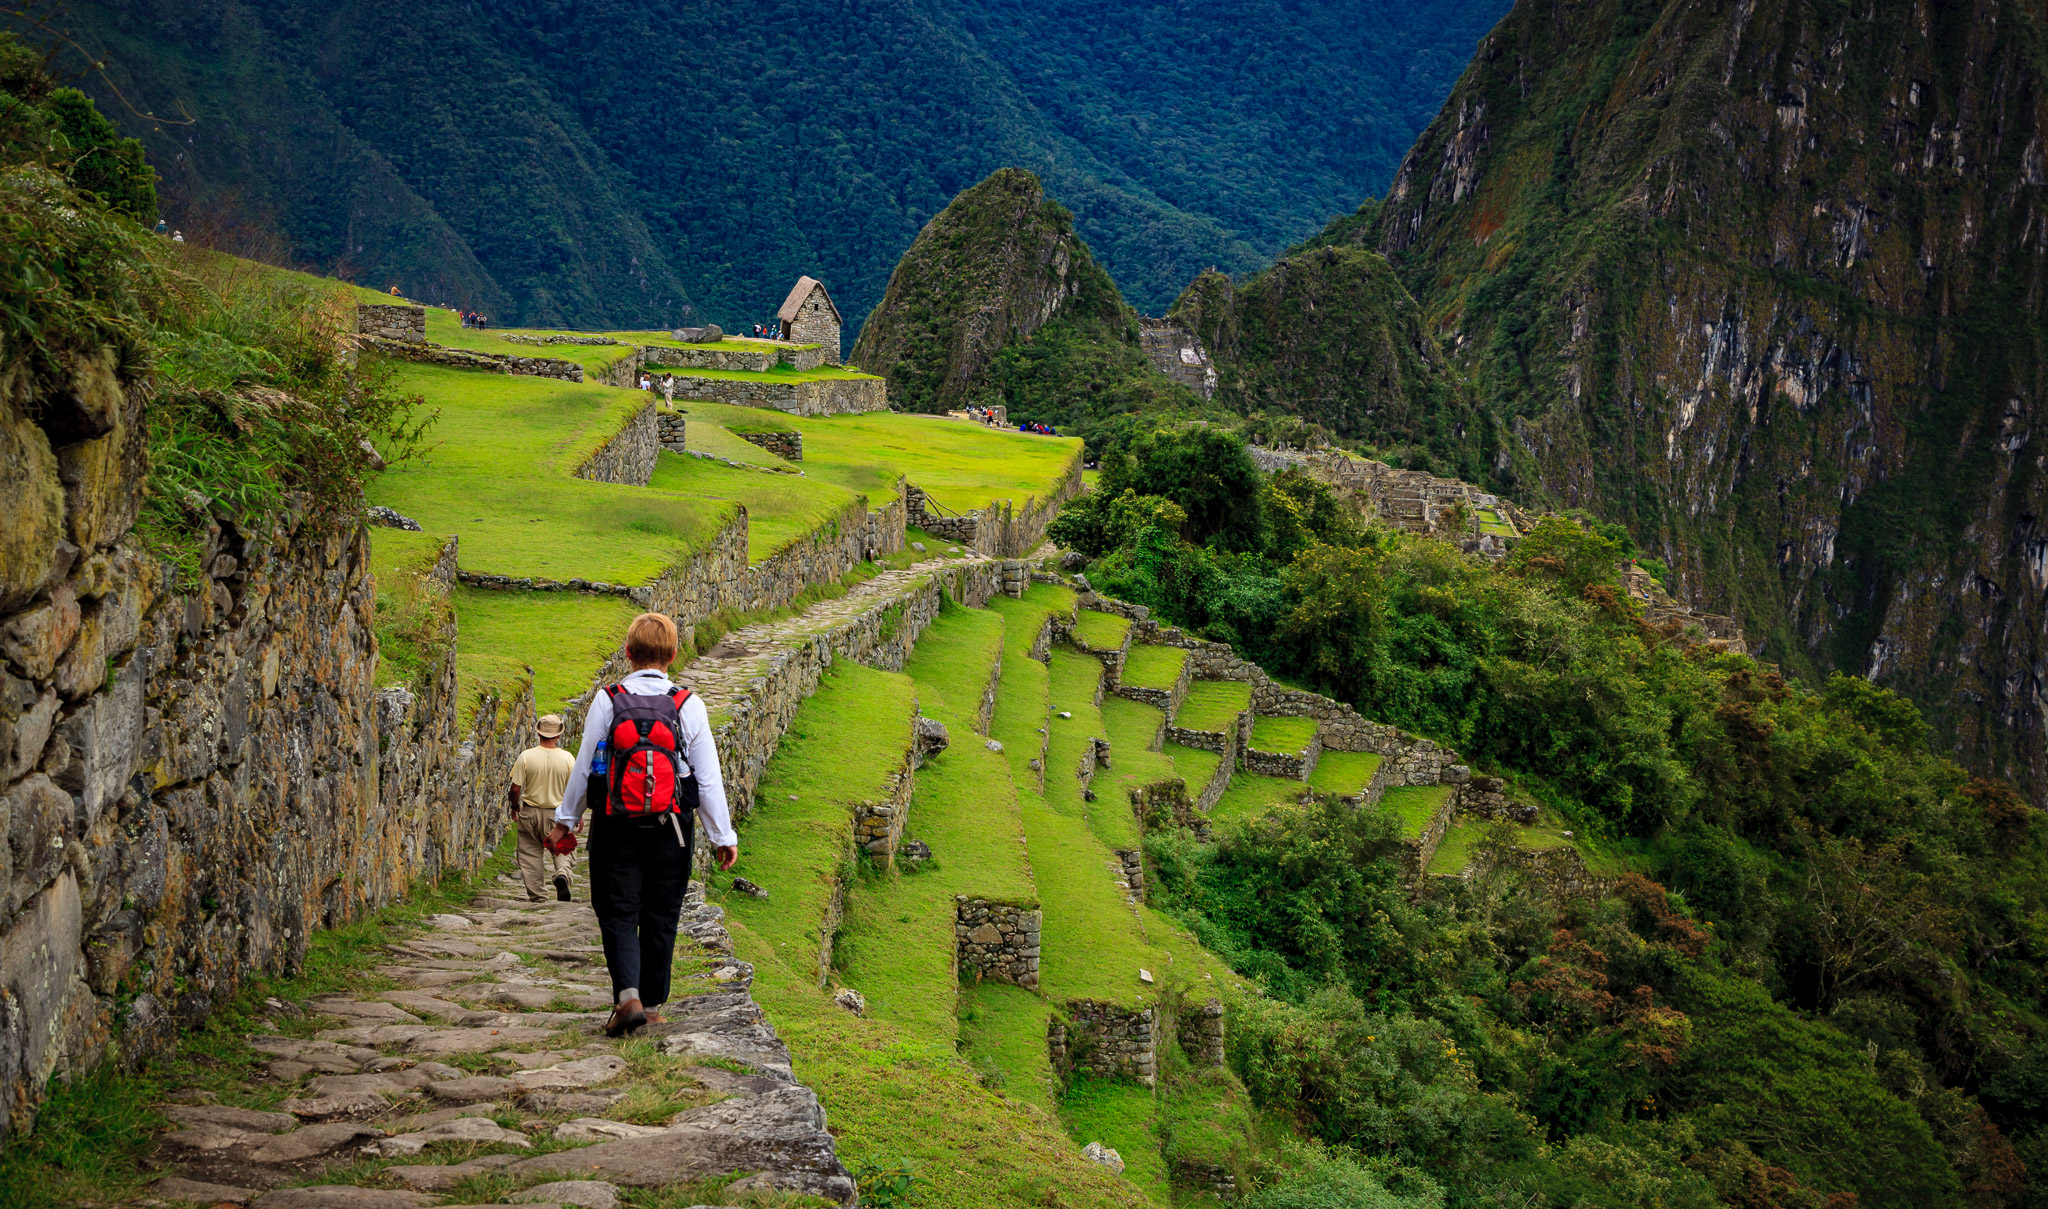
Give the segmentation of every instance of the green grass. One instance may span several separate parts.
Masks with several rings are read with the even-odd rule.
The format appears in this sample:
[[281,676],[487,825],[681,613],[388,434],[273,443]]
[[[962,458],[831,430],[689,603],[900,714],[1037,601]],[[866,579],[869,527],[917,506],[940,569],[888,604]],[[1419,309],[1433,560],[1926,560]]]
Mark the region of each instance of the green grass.
[[[622,644],[626,627],[641,610],[627,598],[570,592],[498,591],[457,586],[453,596],[459,630],[456,661],[467,710],[479,689],[516,680],[531,666],[536,714],[559,712],[567,700],[588,691],[602,665]],[[568,736],[564,742],[573,747],[581,736]]]
[[1115,650],[1121,647],[1131,627],[1130,620],[1119,615],[1095,610],[1082,610],[1078,615],[1075,631],[1077,638],[1091,648],[1101,650]]
[[751,465],[784,470],[796,470],[796,465],[736,435],[736,431],[686,411],[685,445],[687,449]]
[[436,533],[402,530],[372,525],[368,530],[371,542],[370,570],[373,576],[381,579],[400,570],[414,570],[437,559],[447,540],[445,536]]
[[[1625,865],[1609,854],[1595,851],[1562,834],[1566,827],[1553,815],[1545,810],[1536,823],[1529,825],[1511,824],[1510,828],[1517,847],[1534,853],[1564,847],[1576,847],[1592,872],[1611,876],[1624,870]],[[1496,822],[1487,819],[1461,816],[1446,832],[1425,870],[1426,876],[1448,876],[1460,874],[1471,862],[1479,845]]]
[[789,415],[776,409],[758,408],[704,401],[678,401],[677,408],[689,421],[706,420],[734,432],[757,432],[798,431]]
[[1191,683],[1173,724],[1181,728],[1196,731],[1230,733],[1237,724],[1238,717],[1250,708],[1251,693],[1249,685],[1235,681],[1196,681]]
[[662,451],[649,485],[654,490],[722,505],[735,502],[747,508],[749,561],[756,564],[798,539],[857,508],[865,512],[865,505],[851,492],[825,481],[794,475],[770,474],[734,468],[715,462]]
[[1325,749],[1321,754],[1309,780],[1310,787],[1320,793],[1353,796],[1361,794],[1372,779],[1383,760],[1379,754],[1332,751]]
[[[1141,845],[1141,831],[1128,802],[1127,786],[1149,766],[1155,780],[1170,774],[1170,766],[1161,756],[1145,751],[1141,740],[1130,739],[1127,750],[1119,750],[1100,709],[1090,699],[1104,668],[1096,658],[1060,645],[1052,650],[1050,664],[1050,752],[1047,763],[1046,799],[1058,809],[1084,817],[1095,836],[1108,849],[1135,850]],[[1092,786],[1098,800],[1088,803],[1075,773],[1096,737],[1112,739],[1112,765],[1108,768],[1097,767]],[[1072,718],[1058,718],[1059,712],[1071,712]]]
[[761,351],[778,351],[784,348],[816,348],[816,344],[783,345],[775,341],[731,334],[716,342],[693,343],[677,340],[666,330],[647,331],[617,331],[598,333],[638,346],[662,346],[674,348],[707,349],[750,352]]
[[926,842],[934,858],[924,863],[897,862],[895,874],[870,867],[851,889],[836,956],[841,981],[867,995],[870,1013],[930,1036],[948,1038],[955,1034],[954,896],[962,893],[1013,902],[1035,901],[1036,893],[1022,842],[1022,828],[1004,757],[987,750],[972,729],[980,698],[1002,643],[1003,619],[984,611],[950,606],[925,630],[906,665],[922,712],[946,724],[952,745],[918,770],[905,835]]
[[1305,752],[1315,737],[1318,729],[1315,719],[1304,717],[1277,717],[1254,716],[1250,747],[1261,752],[1295,754]]
[[[1119,678],[1120,683],[1140,688],[1171,690],[1179,681],[1188,653],[1184,648],[1149,644],[1134,644],[1127,653]],[[1248,704],[1250,694],[1247,688],[1246,699]]]
[[1161,753],[1168,757],[1177,773],[1186,782],[1191,799],[1199,797],[1202,791],[1210,782],[1223,758],[1220,753],[1166,742]]
[[1241,772],[1234,774],[1229,784],[1210,813],[1211,822],[1218,827],[1263,817],[1276,805],[1299,800],[1304,787],[1300,781]]
[[1157,707],[1111,694],[1104,699],[1099,709],[1111,743],[1114,766],[1121,772],[1127,767],[1139,769],[1148,783],[1178,774],[1168,756],[1150,749],[1164,724],[1164,711]]
[[[863,988],[885,1000],[860,1019],[835,1006],[817,986],[815,924],[826,870],[846,868],[842,836],[831,819],[806,801],[849,794],[878,769],[877,750],[899,758],[908,736],[862,734],[873,719],[901,708],[906,729],[914,674],[924,673],[947,705],[971,679],[975,650],[986,650],[986,622],[967,621],[939,632],[959,646],[931,654],[907,676],[838,664],[819,693],[807,701],[764,777],[760,809],[742,826],[742,873],[777,879],[768,901],[719,892],[739,957],[756,965],[755,997],[794,1055],[796,1076],[814,1090],[831,1118],[842,1160],[907,1159],[928,1181],[925,1204],[991,1206],[1136,1206],[1145,1202],[1128,1186],[1082,1160],[1046,1117],[985,1088],[956,1049],[952,1027],[934,1032],[923,1009],[890,1001],[888,987]],[[867,879],[855,886],[850,909],[848,981],[870,961],[891,960],[861,944],[869,913],[887,905]],[[938,948],[918,928],[896,920],[900,934],[950,960],[950,916]],[[1015,1050],[1029,1033],[1011,1028],[994,1048]],[[1003,1005],[1030,1027],[1028,995]],[[914,892],[929,874],[901,879]],[[929,771],[965,752],[948,750]],[[1034,1034],[1043,1051],[1043,1017]],[[1021,1051],[1012,1060],[1029,1067]],[[923,826],[913,806],[913,826]]]
[[739,824],[741,858],[734,870],[769,891],[765,900],[742,895],[725,895],[727,914],[772,941],[779,953],[799,969],[807,959],[815,972],[823,925],[835,888],[852,874],[852,803],[885,797],[888,777],[901,764],[910,742],[914,689],[909,678],[840,660],[824,676],[817,691],[804,701],[759,781],[752,813]]
[[1486,534],[1501,537],[1513,537],[1516,531],[1509,525],[1498,511],[1490,509],[1481,509],[1478,514],[1480,532]]
[[[505,339],[505,332],[537,337],[553,334],[589,335],[546,329],[500,329],[491,327],[479,330],[462,326],[460,318],[444,309],[428,306],[426,310],[426,339],[432,343],[484,353],[555,359],[583,365],[587,377],[603,373],[619,362],[632,356],[635,351],[631,345],[527,344]],[[399,300],[385,298],[387,303]]]
[[981,982],[961,986],[959,993],[958,1047],[984,1082],[1002,1093],[1051,1113],[1055,1107],[1055,1087],[1045,1039],[1050,1006],[1036,993],[1003,983]]
[[572,477],[576,469],[649,401],[636,391],[408,364],[397,373],[400,388],[419,391],[442,413],[429,434],[429,451],[380,475],[369,485],[368,498],[416,519],[427,532],[457,534],[461,539],[460,562],[468,570],[566,580],[576,577],[626,584],[646,583],[709,541],[731,510],[717,501],[644,488],[598,483]]
[[1021,508],[1027,497],[1043,498],[1055,491],[1081,452],[1081,440],[1005,432],[934,416],[881,412],[811,418],[792,417],[792,422],[804,435],[806,473],[873,496],[878,468],[907,477],[944,507],[960,513],[981,508],[993,501],[1009,499]]
[[1118,1151],[1125,1164],[1124,1177],[1160,1204],[1170,1203],[1169,1175],[1161,1152],[1157,1130],[1158,1104],[1152,1090],[1134,1083],[1078,1077],[1059,1103],[1059,1115],[1070,1136],[1083,1146],[1094,1140]]
[[1386,789],[1379,808],[1394,814],[1400,821],[1402,838],[1417,839],[1435,817],[1451,790],[1449,786],[1397,786]]

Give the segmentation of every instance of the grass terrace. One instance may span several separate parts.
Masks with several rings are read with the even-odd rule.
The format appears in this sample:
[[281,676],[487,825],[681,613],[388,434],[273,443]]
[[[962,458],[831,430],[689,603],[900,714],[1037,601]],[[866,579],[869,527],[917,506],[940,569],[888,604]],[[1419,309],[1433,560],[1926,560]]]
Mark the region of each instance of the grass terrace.
[[[457,587],[453,598],[459,629],[456,663],[464,695],[464,722],[473,708],[476,690],[523,676],[527,667],[532,668],[536,714],[558,713],[567,702],[589,690],[601,666],[621,646],[627,626],[641,609],[625,597],[568,592],[502,591]],[[581,735],[565,736],[564,744],[574,749]]]
[[1075,631],[1077,638],[1091,648],[1101,650],[1115,650],[1121,647],[1131,627],[1130,620],[1117,614],[1091,610],[1082,610],[1078,615]]
[[708,542],[733,511],[714,502],[657,490],[575,479],[574,471],[648,402],[636,391],[422,365],[403,365],[397,373],[401,388],[418,391],[440,412],[426,452],[379,475],[370,485],[367,498],[416,519],[427,532],[459,535],[464,569],[514,576],[537,576],[563,581],[576,577],[630,585],[644,584]]
[[1452,786],[1399,786],[1388,788],[1381,799],[1381,809],[1394,814],[1400,823],[1402,837],[1408,839],[1418,838],[1434,818],[1452,791]]
[[1481,533],[1498,537],[1515,537],[1515,531],[1499,511],[1492,509],[1481,509],[1478,514],[1479,526]]
[[1132,646],[1127,654],[1120,677],[1120,683],[1140,688],[1171,690],[1179,680],[1188,656],[1187,649],[1171,646],[1140,644]]
[[753,443],[740,438],[735,431],[708,420],[701,420],[686,412],[686,449],[749,465],[780,470],[797,470],[798,466]]
[[[490,327],[480,330],[463,326],[458,315],[440,307],[426,306],[426,340],[433,343],[483,353],[562,360],[582,365],[587,377],[603,373],[635,354],[631,344],[606,345],[562,344],[535,345],[504,339],[506,333],[539,338],[555,334],[588,336],[592,334],[546,329],[502,329]],[[385,297],[386,304],[401,301]]]
[[1382,762],[1382,757],[1374,753],[1343,752],[1324,749],[1309,779],[1310,788],[1319,793],[1349,796],[1362,794],[1373,778]]
[[[797,475],[770,474],[734,468],[715,462],[662,451],[649,487],[661,492],[724,504],[740,504],[747,508],[749,560],[756,564],[795,540],[855,508],[866,511],[860,496],[834,484]],[[732,437],[733,443],[763,452]]]
[[[821,417],[785,417],[804,436],[805,473],[872,496],[879,484],[877,467],[886,467],[920,487],[942,506],[956,512],[978,510],[997,500],[1012,499],[1020,508],[1028,497],[1042,498],[1055,492],[1081,454],[1082,442],[1077,438],[1057,438],[999,431],[928,415],[878,412]],[[699,404],[689,405],[693,416]]]
[[1299,781],[1243,772],[1233,775],[1229,784],[1210,813],[1211,822],[1218,828],[1259,818],[1276,806],[1298,801],[1305,786]]
[[1250,708],[1251,690],[1249,685],[1238,681],[1196,681],[1191,684],[1174,720],[1175,725],[1184,729],[1208,732],[1229,732],[1236,724],[1237,718]]
[[1197,797],[1215,775],[1217,767],[1223,759],[1221,754],[1204,749],[1187,747],[1170,742],[1163,745],[1163,752],[1170,760],[1176,773],[1185,781],[1191,798]]
[[1254,716],[1250,747],[1261,752],[1296,754],[1306,751],[1316,737],[1318,725],[1315,719],[1306,717],[1276,716]]

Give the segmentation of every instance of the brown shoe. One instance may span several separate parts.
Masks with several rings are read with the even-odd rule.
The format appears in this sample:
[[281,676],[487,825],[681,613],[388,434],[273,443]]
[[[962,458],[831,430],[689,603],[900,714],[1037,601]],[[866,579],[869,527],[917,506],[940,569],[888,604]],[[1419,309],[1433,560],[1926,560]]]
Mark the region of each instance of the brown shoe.
[[605,1036],[615,1038],[632,1033],[647,1025],[649,1019],[638,998],[624,1001],[615,1007],[605,1026]]

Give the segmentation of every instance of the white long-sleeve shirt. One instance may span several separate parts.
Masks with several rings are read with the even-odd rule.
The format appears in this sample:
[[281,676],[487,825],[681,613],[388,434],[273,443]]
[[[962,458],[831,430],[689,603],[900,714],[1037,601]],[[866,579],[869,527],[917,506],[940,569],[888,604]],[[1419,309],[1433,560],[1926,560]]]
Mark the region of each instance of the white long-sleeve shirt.
[[[731,823],[718,757],[706,710],[701,698],[693,692],[679,708],[687,766],[682,775],[698,777],[698,815],[713,847],[737,845],[737,837]],[[612,710],[609,695],[599,690],[585,718],[582,738],[566,791],[553,818],[574,829],[583,811],[588,777],[594,753],[611,728]],[[636,695],[668,694],[677,687],[664,673],[643,668],[620,681],[625,690]],[[618,759],[618,753],[607,750],[608,759]]]

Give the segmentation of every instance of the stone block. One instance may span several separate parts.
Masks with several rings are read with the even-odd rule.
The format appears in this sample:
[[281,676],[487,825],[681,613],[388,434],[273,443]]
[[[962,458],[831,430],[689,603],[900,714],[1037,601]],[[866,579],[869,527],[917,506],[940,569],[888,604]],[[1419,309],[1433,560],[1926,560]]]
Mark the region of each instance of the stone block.
[[66,542],[65,494],[59,475],[57,458],[43,429],[16,408],[11,392],[0,392],[0,462],[8,471],[0,477],[0,516],[7,519],[0,526],[0,610],[14,609],[34,598],[47,584],[65,572],[53,567],[60,544]]

